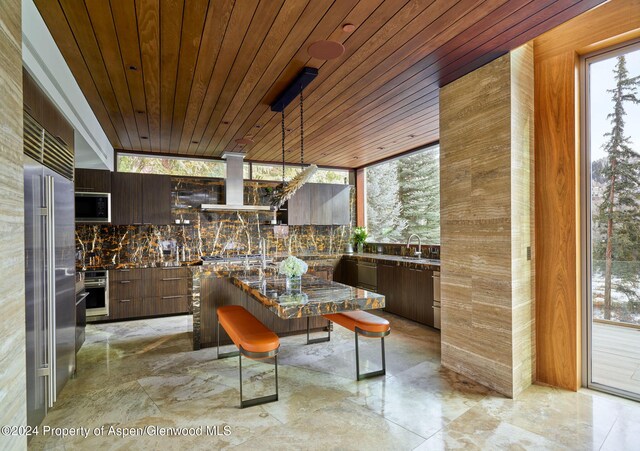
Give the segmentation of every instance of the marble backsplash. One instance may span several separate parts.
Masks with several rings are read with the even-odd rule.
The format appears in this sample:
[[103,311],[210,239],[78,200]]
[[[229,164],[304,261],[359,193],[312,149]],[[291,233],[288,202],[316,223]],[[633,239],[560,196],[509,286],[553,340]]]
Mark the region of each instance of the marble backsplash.
[[[352,233],[352,226],[299,226],[277,227],[268,222],[274,217],[272,212],[206,212],[199,210],[202,203],[222,203],[224,198],[224,181],[217,179],[200,179],[176,177],[172,179],[172,218],[181,222],[168,225],[140,225],[78,224],[76,228],[76,259],[79,268],[107,268],[125,264],[154,265],[177,260],[193,262],[204,256],[258,253],[261,237],[266,239],[268,255],[277,257],[291,253],[295,255],[343,253]],[[270,182],[246,182],[245,187],[245,204],[268,204],[269,189],[276,184]],[[352,192],[352,211],[355,198]]]

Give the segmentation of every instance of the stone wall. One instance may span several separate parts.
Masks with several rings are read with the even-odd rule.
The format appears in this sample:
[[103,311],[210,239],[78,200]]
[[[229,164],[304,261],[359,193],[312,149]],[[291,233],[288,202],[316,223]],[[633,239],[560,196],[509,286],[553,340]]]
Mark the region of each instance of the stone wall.
[[[111,267],[123,264],[155,264],[175,258],[162,250],[162,246],[176,246],[180,251],[180,259],[184,247],[184,260],[196,262],[203,256],[218,255],[233,255],[259,252],[260,238],[266,238],[269,256],[316,254],[334,254],[343,252],[352,233],[352,226],[289,226],[283,233],[268,222],[274,217],[272,212],[237,212],[201,211],[200,205],[204,203],[221,203],[223,199],[224,181],[216,179],[203,179],[176,177],[172,179],[172,219],[181,221],[180,224],[163,225],[123,226],[82,224],[76,227],[77,260],[79,269]],[[245,205],[268,205],[268,189],[276,185],[271,182],[245,182]],[[354,210],[355,196],[352,189],[352,210]]]
[[[0,231],[2,238],[0,245],[0,319],[0,425],[26,426],[25,300],[24,295],[24,237],[23,233],[24,213],[23,184],[23,118],[21,32],[21,0],[1,0],[0,5],[0,99],[0,196]],[[26,436],[0,436],[0,449],[26,449]]]
[[441,247],[442,365],[510,397],[516,396],[534,380],[534,333],[533,266],[529,254],[532,244],[533,207],[531,174],[532,170],[533,108],[533,53],[531,45],[525,45],[442,88],[440,93],[441,179]]

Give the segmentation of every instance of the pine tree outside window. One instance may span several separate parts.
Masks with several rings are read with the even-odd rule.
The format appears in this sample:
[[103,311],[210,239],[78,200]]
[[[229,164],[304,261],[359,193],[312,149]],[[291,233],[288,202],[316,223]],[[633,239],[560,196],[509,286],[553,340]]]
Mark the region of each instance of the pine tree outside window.
[[415,232],[420,236],[423,244],[440,244],[440,204],[439,181],[439,145],[434,145],[422,150],[366,168],[365,173],[366,199],[365,206],[366,223],[369,234],[368,242],[379,243],[406,243],[408,237]]

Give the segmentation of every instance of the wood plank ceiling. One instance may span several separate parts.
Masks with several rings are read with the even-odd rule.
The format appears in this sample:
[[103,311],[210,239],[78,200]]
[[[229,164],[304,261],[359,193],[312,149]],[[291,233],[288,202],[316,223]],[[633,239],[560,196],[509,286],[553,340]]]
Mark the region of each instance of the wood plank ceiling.
[[[319,68],[319,75],[304,92],[305,161],[329,166],[358,167],[438,140],[438,89],[447,83],[604,1],[601,0],[208,0],[34,0],[38,8],[104,130],[116,149],[199,156],[219,157],[224,150],[241,150],[237,138],[251,138],[255,143],[245,146],[250,160],[281,161],[280,113],[271,112],[269,105],[305,65]],[[299,109],[293,104],[286,109],[286,161],[299,162]],[[311,58],[306,51],[310,44],[323,38],[342,42],[347,50],[340,58],[326,61]],[[348,23],[357,26],[351,34],[341,28]]]

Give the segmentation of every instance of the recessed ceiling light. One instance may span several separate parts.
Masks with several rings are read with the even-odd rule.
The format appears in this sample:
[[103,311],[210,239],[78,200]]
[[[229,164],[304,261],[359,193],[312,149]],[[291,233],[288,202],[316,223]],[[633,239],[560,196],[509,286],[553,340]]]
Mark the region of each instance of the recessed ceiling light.
[[254,142],[252,139],[246,138],[235,139],[236,144],[241,145],[253,144]]
[[288,132],[290,132],[294,129],[290,128],[287,128],[286,131]]
[[145,139],[145,140],[149,138],[146,136],[142,136],[139,138],[144,139]]
[[329,155],[327,154],[329,153],[323,153],[320,155],[325,156]]
[[137,110],[136,113],[139,114],[145,114],[145,111],[143,110]]
[[411,138],[415,138],[417,136],[413,134],[412,134],[407,137]]
[[384,147],[379,147],[376,149],[380,150],[384,150]]
[[327,60],[334,59],[342,55],[345,50],[344,46],[340,43],[335,41],[321,40],[313,43],[307,48],[308,53],[311,57],[323,60]]
[[353,159],[357,159],[360,158],[356,156],[354,157],[353,158]]
[[136,71],[138,70],[137,66],[133,65],[131,65],[127,68],[132,71]]
[[194,140],[193,139],[192,144],[197,144],[200,142],[196,140]]
[[257,124],[256,126],[255,124],[255,128],[261,128],[261,125]]
[[347,33],[352,33],[354,30],[355,32],[356,27],[355,25],[348,23],[343,25],[342,30]]
[[229,121],[222,121],[223,126],[224,125],[228,125],[229,123]]

